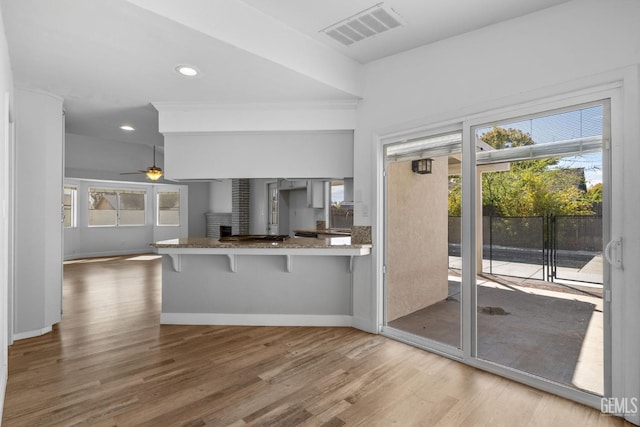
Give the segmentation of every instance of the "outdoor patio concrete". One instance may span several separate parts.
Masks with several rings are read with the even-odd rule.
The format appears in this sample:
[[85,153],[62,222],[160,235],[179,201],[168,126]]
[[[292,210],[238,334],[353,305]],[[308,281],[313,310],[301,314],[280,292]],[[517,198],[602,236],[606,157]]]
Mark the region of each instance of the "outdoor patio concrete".
[[[498,276],[505,276],[534,279],[544,280],[543,271],[543,266],[540,264],[533,264],[518,262],[493,260],[483,259],[483,272],[489,273]],[[581,268],[557,267],[556,274],[560,281],[564,280],[571,281],[598,284],[602,285],[603,269],[603,256],[600,254],[595,256]],[[462,263],[460,257],[449,256],[449,267],[453,269],[461,269]]]
[[[578,292],[568,288],[562,291],[556,290],[540,281],[540,287],[528,283],[524,286],[509,282],[508,278],[499,277],[493,280],[478,276],[478,358],[520,370],[563,384],[598,394],[603,393],[603,330],[602,299],[596,296]],[[452,269],[449,276],[449,298],[389,323],[389,326],[456,347],[460,347],[460,279]]]

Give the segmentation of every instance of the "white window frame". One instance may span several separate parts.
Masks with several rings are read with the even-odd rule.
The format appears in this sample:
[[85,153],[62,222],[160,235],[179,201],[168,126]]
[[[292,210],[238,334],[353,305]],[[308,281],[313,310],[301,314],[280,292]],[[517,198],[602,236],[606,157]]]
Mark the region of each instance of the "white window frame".
[[[78,190],[77,186],[67,185],[63,185],[63,228],[67,229],[76,228],[78,227],[77,214],[77,198]],[[71,219],[69,227],[65,225],[67,217],[66,216],[66,205],[64,201],[64,197],[67,193],[68,190],[71,197],[70,206],[70,215]]]
[[[156,195],[156,206],[155,225],[158,227],[180,227],[182,220],[182,215],[181,208],[182,210],[181,201],[181,194],[180,190],[157,190]],[[178,195],[178,224],[160,224],[160,196],[167,193],[174,193]]]
[[[87,205],[87,212],[88,216],[87,223],[88,227],[93,228],[104,228],[127,227],[141,227],[147,225],[147,199],[148,191],[144,189],[110,188],[106,187],[88,187],[87,192],[89,201],[90,199],[89,195],[93,192],[111,192],[116,194],[116,204],[115,208],[116,212],[116,220],[115,224],[96,225],[90,224],[90,204]],[[120,204],[121,206],[120,198],[121,194],[125,194],[127,193],[143,194],[144,202],[143,214],[144,220],[142,223],[136,224],[121,224],[121,212]]]

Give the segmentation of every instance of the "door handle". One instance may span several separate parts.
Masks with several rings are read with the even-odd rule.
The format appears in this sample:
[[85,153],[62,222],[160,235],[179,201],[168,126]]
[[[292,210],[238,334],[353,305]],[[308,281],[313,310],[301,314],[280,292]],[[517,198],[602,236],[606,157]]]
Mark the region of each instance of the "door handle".
[[[609,263],[617,268],[621,269],[623,268],[622,247],[622,237],[610,241],[606,246],[604,250],[604,254],[605,258]],[[612,257],[612,251],[616,254]]]

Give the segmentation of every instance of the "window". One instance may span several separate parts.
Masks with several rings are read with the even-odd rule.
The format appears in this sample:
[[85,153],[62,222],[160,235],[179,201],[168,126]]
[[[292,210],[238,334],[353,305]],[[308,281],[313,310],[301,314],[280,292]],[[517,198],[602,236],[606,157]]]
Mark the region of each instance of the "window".
[[145,225],[145,191],[126,190],[116,189],[107,189],[89,188],[89,215],[88,226],[124,226]]
[[180,194],[178,191],[166,192],[157,192],[157,204],[158,208],[157,217],[157,226],[180,226]]
[[63,201],[63,211],[64,219],[63,223],[65,228],[73,228],[77,226],[76,208],[77,196],[77,188],[73,186],[64,186]]
[[331,205],[340,205],[344,200],[344,180],[331,180]]
[[330,187],[331,194],[330,221],[329,227],[334,228],[350,228],[353,224],[353,204],[352,199],[346,200],[345,193],[345,189],[346,185],[344,180],[332,180]]

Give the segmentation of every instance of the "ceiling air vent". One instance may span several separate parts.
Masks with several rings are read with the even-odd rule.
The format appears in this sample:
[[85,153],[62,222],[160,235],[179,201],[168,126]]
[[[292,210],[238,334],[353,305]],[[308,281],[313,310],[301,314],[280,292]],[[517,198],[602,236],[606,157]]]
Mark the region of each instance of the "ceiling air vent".
[[320,31],[344,45],[349,46],[357,42],[384,32],[404,25],[402,19],[394,10],[379,3],[352,16],[342,20]]

